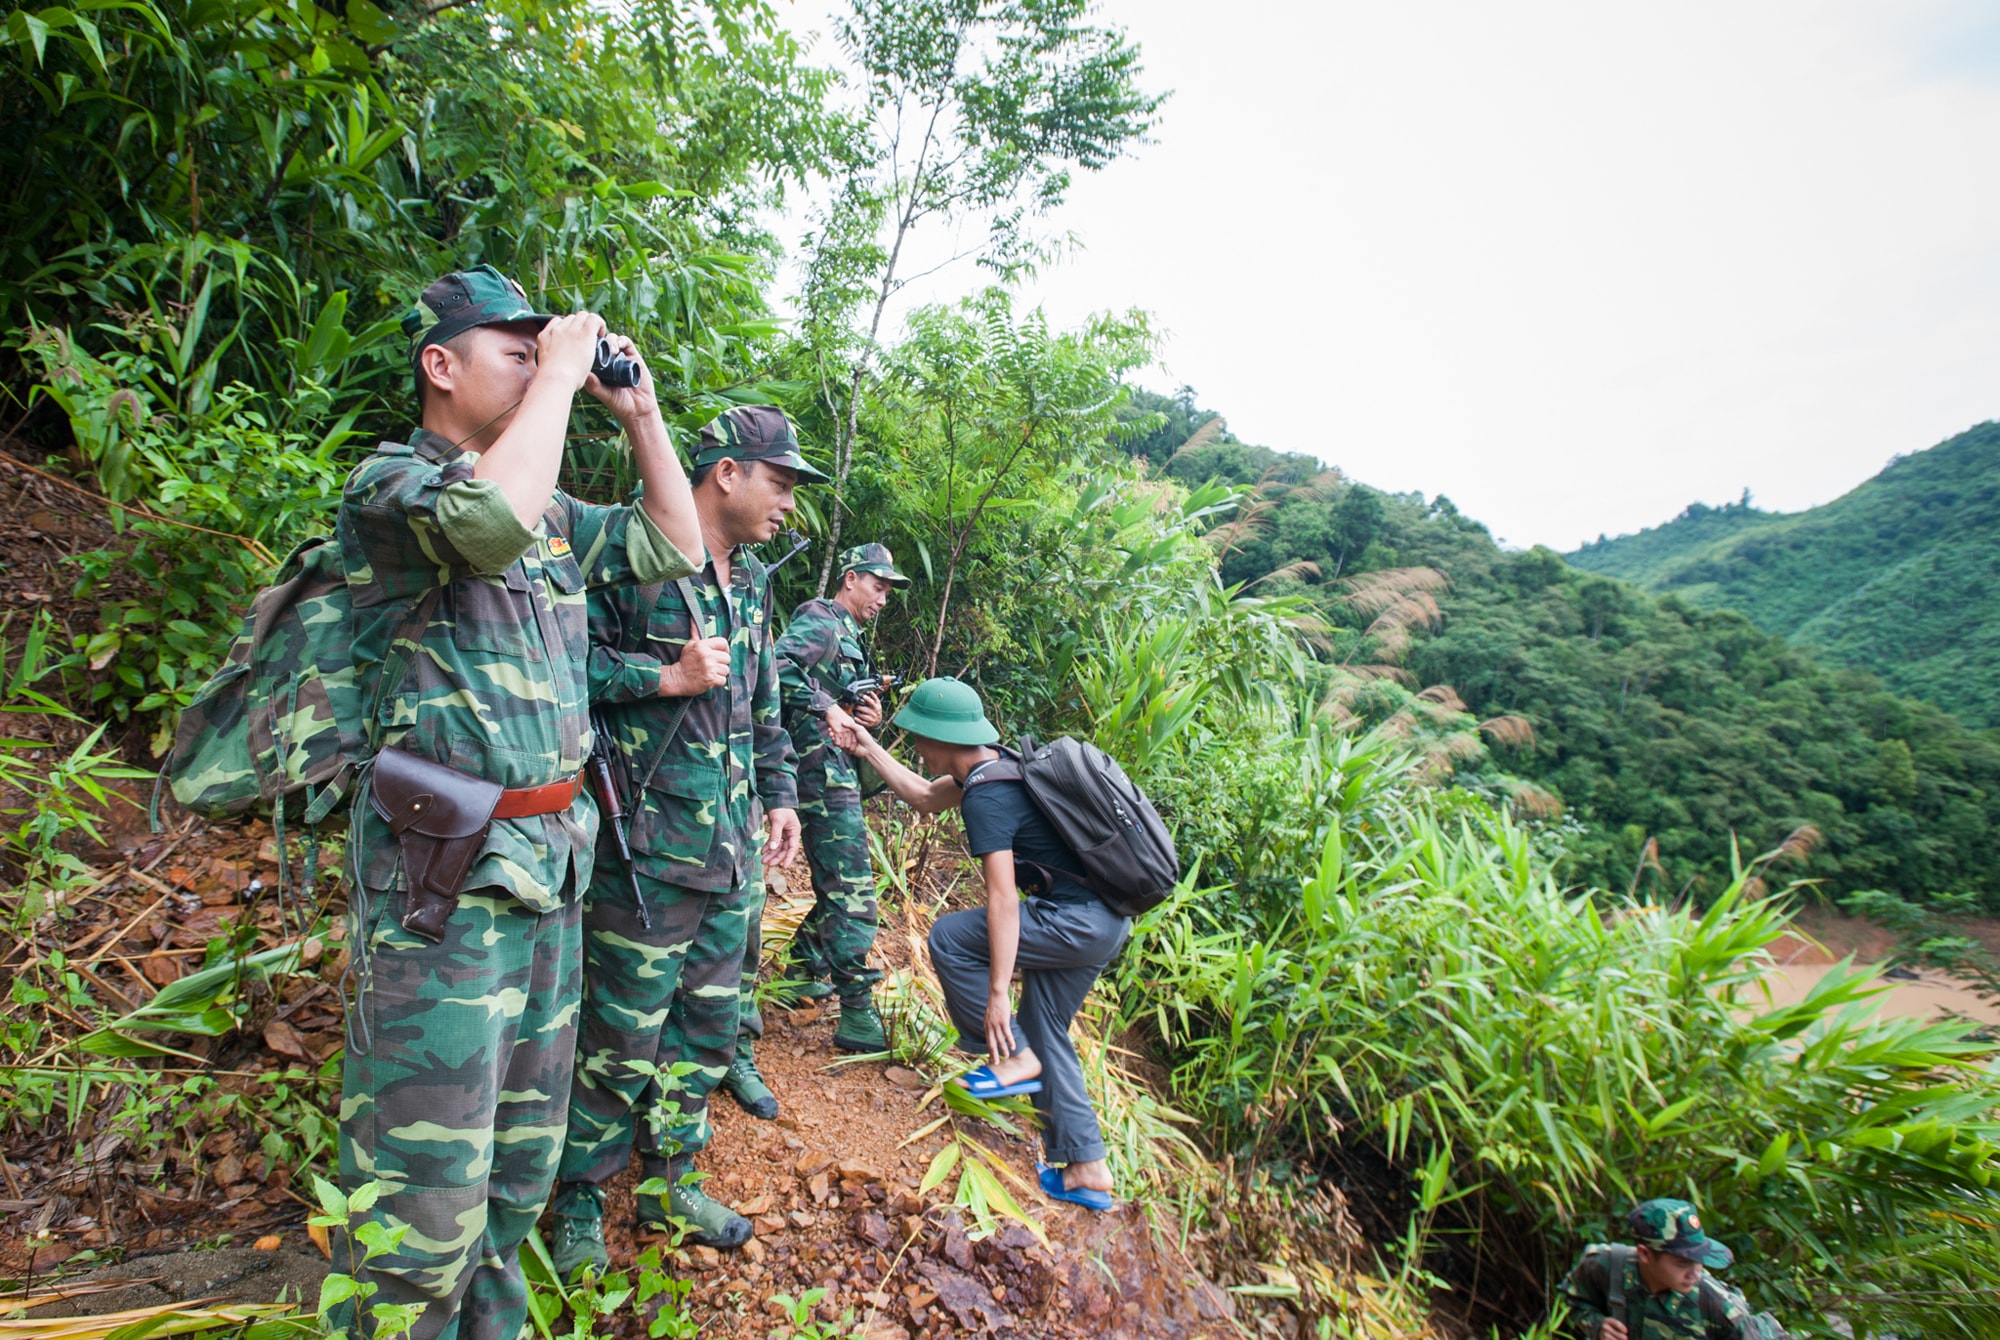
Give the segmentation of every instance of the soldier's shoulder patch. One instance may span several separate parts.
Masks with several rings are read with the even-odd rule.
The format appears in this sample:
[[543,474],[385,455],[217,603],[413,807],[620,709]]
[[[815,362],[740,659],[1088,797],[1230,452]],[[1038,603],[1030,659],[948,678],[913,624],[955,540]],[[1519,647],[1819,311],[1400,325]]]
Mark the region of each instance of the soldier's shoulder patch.
[[572,551],[572,546],[566,537],[558,534],[550,537],[549,542],[549,549],[551,556],[558,558],[568,556]]

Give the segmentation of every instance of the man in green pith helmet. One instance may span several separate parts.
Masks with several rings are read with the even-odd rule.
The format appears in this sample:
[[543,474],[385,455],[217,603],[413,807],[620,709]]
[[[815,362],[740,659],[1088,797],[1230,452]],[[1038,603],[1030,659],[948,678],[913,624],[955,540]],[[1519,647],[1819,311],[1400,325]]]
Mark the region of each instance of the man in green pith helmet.
[[[554,317],[534,311],[519,286],[484,265],[435,280],[404,317],[423,425],[405,444],[383,443],[349,475],[337,515],[337,534],[349,586],[356,679],[370,702],[371,773],[351,812],[349,906],[357,987],[348,1022],[339,1133],[341,1185],[350,1193],[373,1181],[388,1188],[354,1219],[404,1231],[399,1246],[356,1271],[352,1240],[343,1240],[335,1262],[377,1288],[361,1316],[336,1317],[350,1333],[372,1333],[374,1304],[421,1308],[413,1336],[514,1338],[528,1318],[518,1249],[548,1198],[564,1128],[581,980],[580,889],[590,881],[598,812],[580,777],[588,751],[586,590],[685,576],[701,554],[701,530],[647,374],[629,388],[607,388],[591,372],[604,321],[591,312]],[[606,405],[626,430],[646,492],[642,508],[590,506],[555,487],[573,400],[581,388]]]
[[636,1144],[645,1178],[672,1182],[672,1194],[639,1196],[636,1217],[642,1230],[664,1229],[671,1217],[687,1221],[695,1243],[729,1250],[750,1237],[749,1223],[698,1189],[691,1162],[708,1141],[707,1096],[731,1068],[739,1025],[739,985],[764,904],[764,860],[783,866],[797,852],[795,761],[781,722],[766,573],[746,547],[772,538],[794,509],[796,484],[827,478],[804,460],[790,420],[774,406],[732,408],[702,430],[693,470],[693,499],[709,561],[693,579],[614,592],[590,603],[592,697],[615,713],[610,728],[623,775],[639,898],[606,846],[584,903],[585,981],[580,1040],[555,1207],[554,1263],[566,1278],[581,1266],[608,1267],[602,1229],[604,1186],[625,1169]]
[[[961,1049],[986,1052],[990,1061],[953,1081],[978,1098],[1032,1095],[1051,1167],[1038,1168],[1039,1185],[1047,1196],[1103,1213],[1115,1205],[1107,1151],[1069,1028],[1092,986],[1128,938],[1132,923],[1080,881],[1081,860],[1027,791],[1016,755],[1004,754],[976,689],[953,678],[934,677],[916,686],[893,719],[924,764],[928,777],[904,766],[838,705],[827,708],[827,728],[833,740],[875,769],[897,797],[922,814],[959,809],[969,853],[980,860],[988,906],[948,913],[936,919],[927,938],[930,954]],[[1019,1012],[1013,1006],[1012,984],[1017,968],[1021,978]]]
[[1752,1315],[1742,1293],[1708,1275],[1707,1270],[1727,1268],[1734,1258],[1729,1249],[1705,1233],[1697,1209],[1687,1201],[1662,1197],[1640,1203],[1627,1215],[1627,1229],[1635,1245],[1595,1244],[1588,1247],[1559,1288],[1571,1307],[1567,1330],[1579,1340],[1785,1340],[1785,1331],[1767,1314]]
[[[802,603],[777,645],[786,727],[800,758],[800,808],[804,846],[813,878],[816,901],[794,938],[780,982],[793,995],[811,998],[837,993],[841,1006],[835,1046],[858,1052],[881,1051],[887,1044],[871,992],[882,973],[867,964],[877,928],[877,896],[855,759],[828,738],[822,715],[828,701],[839,701],[851,685],[874,677],[863,631],[881,613],[892,591],[909,585],[886,545],[871,543],[848,549],[841,557],[834,596]],[[849,710],[862,727],[878,727],[883,715],[878,693],[863,693]]]

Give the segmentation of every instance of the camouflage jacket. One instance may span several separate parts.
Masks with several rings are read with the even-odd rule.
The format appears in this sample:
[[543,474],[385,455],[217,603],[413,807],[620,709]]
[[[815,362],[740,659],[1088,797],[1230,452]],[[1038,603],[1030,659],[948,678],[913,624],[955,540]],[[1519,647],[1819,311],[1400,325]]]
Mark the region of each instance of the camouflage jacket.
[[[371,745],[390,745],[512,788],[540,786],[576,775],[592,745],[587,712],[586,589],[674,578],[693,568],[642,511],[582,503],[558,491],[535,529],[524,528],[496,484],[471,477],[477,456],[420,429],[409,444],[384,443],[350,473],[335,526],[353,609],[353,654],[362,691],[373,698],[396,630],[432,590],[443,590],[421,638],[421,653],[395,658],[411,667],[387,693],[371,726]],[[502,886],[536,911],[559,907],[574,861],[577,890],[590,876],[597,811],[586,793],[566,813],[495,821],[463,887]],[[398,851],[386,828],[365,815],[356,821],[360,878],[372,889],[387,890],[397,882]]]
[[[1630,1340],[1757,1340],[1762,1335],[1783,1333],[1763,1331],[1755,1324],[1742,1294],[1711,1276],[1705,1276],[1696,1290],[1686,1293],[1651,1294],[1640,1278],[1636,1253],[1628,1253],[1624,1269],[1624,1319]],[[1601,1325],[1609,1314],[1609,1277],[1614,1254],[1609,1244],[1591,1244],[1559,1287],[1571,1309],[1567,1331],[1580,1340],[1597,1340]]]
[[823,720],[808,709],[819,689],[836,696],[845,685],[873,674],[860,625],[846,609],[831,599],[812,599],[799,606],[776,645],[785,727],[799,756],[799,795],[812,800],[832,789],[859,787],[854,758],[828,740]]
[[[762,567],[740,546],[731,557],[731,580],[726,603],[711,560],[692,580],[709,634],[730,640],[730,680],[693,698],[677,734],[631,813],[630,843],[641,874],[698,891],[724,892],[754,880],[765,811],[797,805],[796,770],[790,742],[782,729],[769,623],[769,587]],[[635,789],[678,700],[657,696],[661,666],[678,661],[692,624],[679,588],[669,583],[648,615],[639,605],[646,593],[635,587],[593,593],[589,600],[592,700],[618,706],[610,729],[625,769],[627,795]]]

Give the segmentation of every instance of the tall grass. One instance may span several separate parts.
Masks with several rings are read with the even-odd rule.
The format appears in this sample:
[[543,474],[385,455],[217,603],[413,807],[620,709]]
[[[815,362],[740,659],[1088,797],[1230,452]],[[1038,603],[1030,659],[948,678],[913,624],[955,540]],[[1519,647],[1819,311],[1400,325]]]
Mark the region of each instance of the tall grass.
[[1845,966],[1830,973],[1797,1005],[1773,1006],[1762,984],[1770,946],[1790,922],[1782,903],[1744,898],[1754,865],[1705,913],[1633,906],[1615,912],[1559,889],[1520,826],[1494,814],[1441,821],[1430,805],[1411,803],[1393,829],[1332,826],[1293,907],[1247,936],[1214,893],[1186,895],[1149,916],[1123,966],[1126,999],[1149,998],[1147,1017],[1177,1060],[1172,1086],[1180,1104],[1210,1119],[1218,1146],[1249,1156],[1320,1156],[1365,1144],[1403,1168],[1442,1167],[1441,1196],[1477,1195],[1503,1217],[1532,1224],[1558,1250],[1608,1236],[1631,1203],[1658,1194],[1689,1197],[1743,1257],[1734,1277],[1803,1334],[1825,1333],[1824,1313],[1840,1312],[1860,1334],[1993,1335],[2000,1326],[2000,1078],[1995,1049],[1960,1026],[1878,1016],[1874,973]]
[[[1830,1335],[1837,1316],[1858,1335],[2000,1335],[2000,1049],[1960,1026],[1878,1016],[1874,974],[1842,966],[1796,1005],[1776,1006],[1763,986],[1771,947],[1791,920],[1786,899],[1763,896],[1781,850],[1736,866],[1732,884],[1706,911],[1636,905],[1623,896],[1562,888],[1552,873],[1567,831],[1534,819],[1503,781],[1453,788],[1450,769],[1477,761],[1477,724],[1443,685],[1427,690],[1333,660],[1353,637],[1298,625],[1294,607],[1215,585],[1212,566],[1189,578],[1186,513],[1164,503],[1113,541],[1129,557],[1095,624],[1063,644],[1071,695],[1051,694],[1148,789],[1176,827],[1191,886],[1140,921],[1108,994],[1170,1070],[1168,1098],[1212,1157],[1244,1171],[1245,1206],[1272,1183],[1301,1206],[1336,1174],[1372,1188],[1366,1221],[1398,1307],[1436,1285],[1448,1311],[1508,1300],[1486,1319],[1531,1326],[1551,1284],[1583,1243],[1614,1237],[1633,1202],[1662,1194],[1691,1198],[1741,1257],[1730,1277],[1800,1335]],[[1359,1325],[1358,1277],[1306,1279],[1296,1253],[1274,1262],[1270,1289],[1337,1327]]]

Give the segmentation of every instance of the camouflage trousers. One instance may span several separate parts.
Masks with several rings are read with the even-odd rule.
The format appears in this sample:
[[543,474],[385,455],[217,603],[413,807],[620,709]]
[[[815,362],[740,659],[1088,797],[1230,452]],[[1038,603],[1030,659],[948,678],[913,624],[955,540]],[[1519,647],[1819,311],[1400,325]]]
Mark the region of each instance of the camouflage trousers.
[[711,1138],[706,1102],[732,1063],[738,1028],[745,945],[764,903],[762,881],[727,892],[699,892],[640,875],[652,927],[641,927],[628,881],[615,859],[599,862],[601,873],[584,902],[584,987],[579,1041],[559,1180],[602,1185],[624,1171],[635,1146],[643,1153],[699,1152]]
[[878,929],[878,902],[860,791],[847,787],[828,789],[821,798],[799,801],[802,838],[817,898],[794,938],[791,956],[818,977],[828,977],[841,999],[865,999],[882,974],[866,963]]
[[366,1276],[379,1290],[367,1303],[425,1304],[413,1336],[513,1340],[528,1316],[518,1250],[549,1198],[565,1127],[581,981],[581,907],[575,900],[545,914],[531,910],[503,889],[487,887],[464,892],[436,945],[401,928],[402,893],[376,892],[356,905],[350,943],[368,948],[357,999],[349,1018],[339,1135],[341,1184],[348,1193],[374,1179],[390,1185],[367,1217],[406,1231],[398,1250],[369,1264]]

